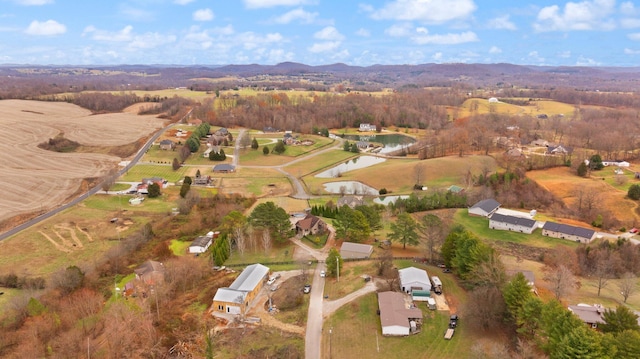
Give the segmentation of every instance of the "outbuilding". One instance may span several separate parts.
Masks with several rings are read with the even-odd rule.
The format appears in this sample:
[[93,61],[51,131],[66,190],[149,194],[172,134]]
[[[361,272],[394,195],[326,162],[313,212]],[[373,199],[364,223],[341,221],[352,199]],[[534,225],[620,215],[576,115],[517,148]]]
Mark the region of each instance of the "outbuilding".
[[387,336],[406,336],[412,333],[412,328],[416,328],[416,325],[410,322],[416,323],[422,321],[422,311],[417,308],[408,308],[405,302],[403,293],[388,291],[378,293],[378,300],[381,324],[382,328],[382,335]]
[[500,203],[493,199],[485,199],[476,203],[468,209],[468,214],[471,215],[486,217],[489,217],[499,209]]
[[513,231],[523,233],[531,234],[535,230],[536,226],[536,221],[531,219],[500,214],[501,213],[495,213],[490,217],[489,224],[489,228],[491,229]]
[[429,292],[431,289],[431,283],[428,274],[425,270],[413,267],[406,268],[398,270],[399,275],[400,283],[401,290],[406,293],[410,294],[411,292],[416,290]]
[[213,299],[213,310],[219,312],[234,314],[240,314],[247,311],[251,302],[255,298],[267,279],[269,268],[260,264],[252,264],[245,268],[229,287],[219,288],[216,293]]
[[365,244],[356,243],[350,242],[343,242],[340,250],[340,254],[343,259],[368,258],[370,257],[373,251],[373,246]]

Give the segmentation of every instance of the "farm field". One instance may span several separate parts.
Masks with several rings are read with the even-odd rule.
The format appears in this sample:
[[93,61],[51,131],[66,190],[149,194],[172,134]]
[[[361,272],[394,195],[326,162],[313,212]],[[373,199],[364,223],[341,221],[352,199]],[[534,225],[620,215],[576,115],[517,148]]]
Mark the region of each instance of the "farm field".
[[[637,213],[637,203],[626,198],[627,193],[624,187],[620,188],[615,187],[607,181],[607,177],[613,178],[613,168],[606,168],[601,171],[593,172],[591,178],[583,178],[578,176],[573,169],[566,167],[557,167],[549,169],[527,172],[527,177],[535,181],[540,185],[564,201],[567,206],[573,206],[577,200],[577,189],[585,189],[590,192],[599,193],[598,202],[600,208],[605,208],[614,215],[617,219],[628,227],[632,227],[636,223],[640,222],[640,217]],[[629,186],[635,182],[635,180],[629,180],[625,186]]]
[[163,126],[163,121],[153,116],[139,116],[126,113],[98,115],[91,115],[90,111],[71,104],[33,101],[11,100],[1,100],[0,105],[0,133],[3,139],[0,149],[0,160],[11,175],[4,178],[0,185],[0,189],[4,195],[3,200],[0,204],[0,222],[17,215],[46,211],[67,200],[77,192],[85,179],[100,177],[114,169],[121,158],[105,154],[95,153],[60,153],[39,149],[37,145],[63,133],[65,138],[76,141],[85,146],[106,147],[127,145],[149,135]]
[[569,119],[573,117],[575,109],[572,105],[550,100],[544,100],[530,101],[530,105],[526,106],[515,105],[504,102],[490,103],[486,98],[470,98],[463,103],[459,108],[455,107],[451,107],[447,108],[447,112],[455,118],[461,118],[468,117],[474,114],[484,114],[493,112],[497,113],[515,115],[524,115],[535,116],[544,114],[548,116],[561,115]]

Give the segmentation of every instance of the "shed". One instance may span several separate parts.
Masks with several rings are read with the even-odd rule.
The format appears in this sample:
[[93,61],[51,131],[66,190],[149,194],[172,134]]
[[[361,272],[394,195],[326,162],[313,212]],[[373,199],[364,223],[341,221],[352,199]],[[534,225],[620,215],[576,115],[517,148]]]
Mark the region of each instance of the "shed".
[[373,251],[373,246],[365,244],[356,243],[350,242],[343,242],[340,250],[340,254],[343,259],[366,258],[370,257]]
[[216,173],[228,173],[235,172],[235,166],[234,166],[230,164],[218,164],[213,167],[213,172]]
[[204,236],[199,236],[194,239],[189,247],[189,254],[200,254],[206,252],[206,251],[212,243],[214,238],[216,238],[219,232],[214,232],[210,231]]
[[428,301],[429,298],[430,300],[430,291],[417,290],[413,290],[411,293],[413,302],[414,301]]

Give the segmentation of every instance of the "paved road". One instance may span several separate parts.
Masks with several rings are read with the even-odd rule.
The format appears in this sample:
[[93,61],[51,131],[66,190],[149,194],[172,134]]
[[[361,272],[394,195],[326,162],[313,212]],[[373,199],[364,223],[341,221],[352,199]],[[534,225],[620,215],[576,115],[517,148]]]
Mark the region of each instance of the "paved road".
[[322,331],[323,321],[323,293],[325,278],[320,277],[320,270],[326,270],[325,264],[321,262],[318,265],[314,273],[308,311],[306,334],[305,335],[305,359],[319,359],[321,356]]

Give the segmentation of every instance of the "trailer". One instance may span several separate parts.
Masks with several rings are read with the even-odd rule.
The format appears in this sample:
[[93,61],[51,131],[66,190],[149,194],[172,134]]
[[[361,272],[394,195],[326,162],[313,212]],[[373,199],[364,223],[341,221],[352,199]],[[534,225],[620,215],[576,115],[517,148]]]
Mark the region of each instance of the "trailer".
[[446,332],[445,331],[444,339],[449,340],[453,337],[455,331],[456,330],[452,328],[448,328]]
[[438,276],[433,276],[432,275],[431,280],[433,283],[433,289],[434,293],[439,294],[443,293],[442,292],[442,283]]

